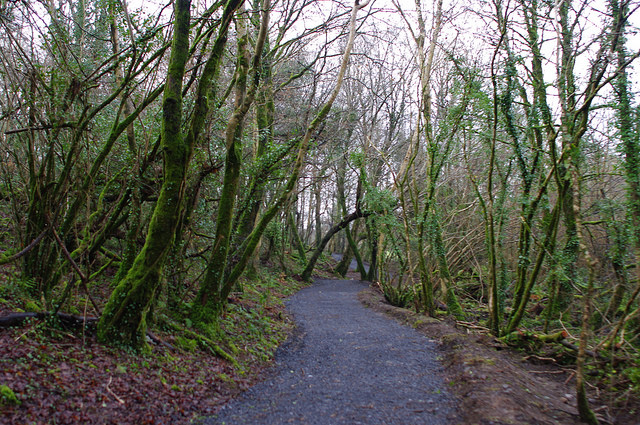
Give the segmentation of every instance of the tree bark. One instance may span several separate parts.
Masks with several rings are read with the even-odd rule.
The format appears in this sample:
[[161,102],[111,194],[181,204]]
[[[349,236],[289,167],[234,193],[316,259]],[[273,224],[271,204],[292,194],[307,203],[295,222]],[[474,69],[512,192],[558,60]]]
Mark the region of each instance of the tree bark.
[[98,325],[98,337],[102,342],[133,347],[138,349],[146,348],[146,317],[155,292],[160,280],[160,276],[166,255],[172,244],[182,202],[184,181],[189,158],[181,130],[182,118],[182,80],[185,70],[189,41],[190,13],[191,0],[177,0],[174,7],[175,17],[173,41],[163,102],[162,144],[164,155],[164,180],[149,228],[145,244],[126,276],[114,290],[105,308]]
[[209,108],[207,96],[212,79],[217,75],[231,19],[242,0],[229,0],[225,6],[218,32],[218,36],[199,82],[193,116],[187,135],[182,134],[182,85],[189,48],[190,12],[191,0],[176,0],[173,40],[164,94],[161,139],[164,164],[164,178],[159,197],[152,216],[144,246],[124,279],[120,282],[111,295],[98,324],[98,337],[102,342],[126,346],[141,350],[147,349],[145,337],[147,325],[147,315],[159,284],[162,271],[167,255],[173,244],[176,228],[180,219],[186,182],[186,174],[195,144],[204,123],[204,118]]
[[[240,16],[237,20],[238,36],[238,53],[235,109],[227,125],[225,133],[226,146],[225,171],[223,186],[216,219],[216,231],[213,250],[207,268],[205,276],[192,307],[191,317],[198,324],[212,323],[217,319],[226,298],[223,294],[225,273],[227,269],[228,257],[233,219],[233,215],[239,183],[240,171],[242,164],[242,142],[243,122],[255,98],[261,76],[259,69],[269,23],[270,5],[270,0],[263,0],[262,9],[262,18],[255,49],[251,65],[248,50],[249,37],[245,24],[240,20],[245,18]],[[247,81],[250,64],[253,71],[252,75],[253,79],[247,89]]]

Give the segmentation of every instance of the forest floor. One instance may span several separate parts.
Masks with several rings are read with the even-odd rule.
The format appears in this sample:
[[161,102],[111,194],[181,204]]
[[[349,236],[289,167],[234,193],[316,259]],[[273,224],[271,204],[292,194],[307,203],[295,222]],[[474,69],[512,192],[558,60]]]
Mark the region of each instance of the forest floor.
[[[304,285],[264,269],[260,274],[259,284],[245,284],[244,294],[234,294],[220,323],[221,331],[220,346],[235,358],[237,365],[217,356],[188,334],[163,326],[160,319],[153,329],[156,342],[150,341],[151,354],[142,355],[103,345],[96,341],[95,332],[53,326],[43,321],[33,320],[16,327],[0,328],[0,424],[90,424],[94,425],[111,424],[133,425],[154,424],[188,424],[195,419],[212,415],[223,405],[259,380],[272,361],[277,348],[291,333],[293,326],[285,311],[284,300]],[[0,281],[0,317],[23,310],[26,305],[13,286]]]
[[[226,403],[269,375],[275,350],[293,331],[294,327],[285,310],[284,299],[301,287],[291,280],[280,277],[277,282],[251,289],[233,298],[222,324],[227,340],[223,346],[236,357],[238,366],[197,347],[194,341],[171,331],[153,330],[165,344],[152,344],[152,354],[141,356],[98,344],[92,334],[50,327],[46,323],[33,321],[19,327],[0,329],[0,424],[185,424],[214,414]],[[571,367],[563,367],[544,358],[513,350],[487,335],[476,333],[447,319],[439,321],[388,305],[376,287],[369,287],[358,294],[361,302],[372,309],[389,315],[438,343],[439,357],[444,368],[445,391],[453,393],[457,399],[460,424],[579,424],[575,402],[574,378]],[[602,423],[638,424],[638,403],[614,408],[606,401],[610,395],[590,387],[589,394]],[[0,317],[15,310],[15,302],[0,292]],[[9,388],[19,404],[10,403],[6,395]]]

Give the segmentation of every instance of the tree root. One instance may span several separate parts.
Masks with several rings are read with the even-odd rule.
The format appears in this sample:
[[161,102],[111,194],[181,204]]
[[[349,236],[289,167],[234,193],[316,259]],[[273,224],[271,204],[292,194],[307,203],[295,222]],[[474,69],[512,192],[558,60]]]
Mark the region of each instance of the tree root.
[[240,368],[238,361],[232,355],[228,353],[223,349],[216,343],[211,339],[196,332],[182,327],[175,323],[167,320],[163,323],[167,326],[177,331],[181,332],[198,341],[199,345],[207,349],[215,355],[232,363],[235,367]]

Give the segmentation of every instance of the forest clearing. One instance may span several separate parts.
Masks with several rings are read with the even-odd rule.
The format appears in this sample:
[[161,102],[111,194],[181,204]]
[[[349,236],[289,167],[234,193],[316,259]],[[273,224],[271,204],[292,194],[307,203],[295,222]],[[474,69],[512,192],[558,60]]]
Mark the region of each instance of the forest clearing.
[[464,4],[442,0],[150,0],[128,3],[124,0],[14,0],[0,2],[0,311],[2,365],[0,391],[3,419],[76,424],[84,421],[170,423],[211,416],[223,403],[258,379],[294,327],[283,302],[317,277],[372,282],[362,297],[370,307],[396,315],[439,344],[445,375],[460,404],[450,420],[485,423],[553,423],[557,415],[586,423],[637,423],[640,376],[640,112],[637,96],[640,6],[637,0],[473,0]]

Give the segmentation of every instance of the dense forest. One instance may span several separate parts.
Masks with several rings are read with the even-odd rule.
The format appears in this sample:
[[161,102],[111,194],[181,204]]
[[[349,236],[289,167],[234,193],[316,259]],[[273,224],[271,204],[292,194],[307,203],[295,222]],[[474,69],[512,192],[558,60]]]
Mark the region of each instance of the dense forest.
[[354,257],[362,279],[378,283],[389,302],[435,317],[451,315],[518,346],[526,341],[562,342],[575,353],[578,399],[584,421],[596,422],[585,397],[584,371],[598,360],[625,392],[640,389],[640,110],[636,101],[637,2],[626,0],[479,0],[466,3],[416,0],[359,1],[259,0],[132,2],[109,0],[32,1],[19,0],[0,3],[0,204],[3,298],[20,295],[34,311],[78,314],[97,318],[98,339],[104,343],[147,351],[147,329],[160,314],[213,339],[231,293],[243,292],[243,278],[264,263],[283,268],[286,274],[308,281],[322,255],[342,253],[336,272],[343,275]]

